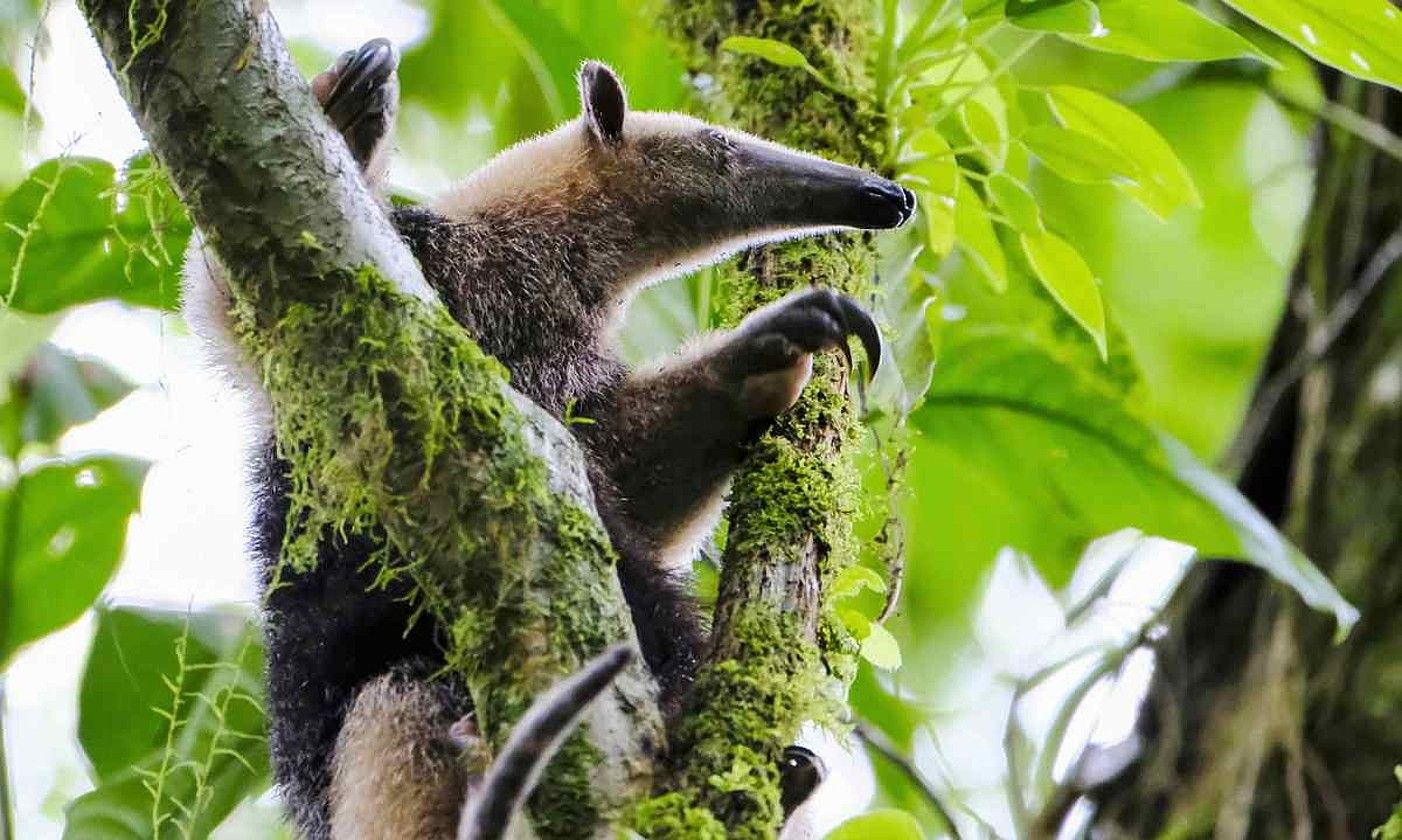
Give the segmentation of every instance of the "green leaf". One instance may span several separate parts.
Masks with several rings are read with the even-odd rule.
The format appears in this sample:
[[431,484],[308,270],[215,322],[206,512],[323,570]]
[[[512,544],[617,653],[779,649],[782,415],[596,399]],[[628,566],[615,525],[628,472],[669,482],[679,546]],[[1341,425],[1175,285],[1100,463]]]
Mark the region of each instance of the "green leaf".
[[3,546],[11,546],[9,556],[0,556],[0,592],[11,601],[0,605],[0,665],[4,664],[20,647],[70,623],[92,604],[113,574],[121,557],[128,520],[137,507],[147,463],[114,456],[92,456],[45,462],[23,473],[3,499]]
[[1105,315],[1098,282],[1077,250],[1055,234],[1046,231],[1035,234],[1023,234],[1021,238],[1024,252],[1038,278],[1062,308],[1091,335],[1102,358],[1107,358],[1107,344]]
[[1226,0],[1227,4],[1284,38],[1319,61],[1359,78],[1402,89],[1402,11],[1388,0]]
[[993,174],[988,180],[987,185],[990,195],[1016,229],[1026,234],[1037,234],[1044,230],[1041,214],[1036,200],[1025,186],[1007,173],[999,172]]
[[873,622],[868,625],[866,636],[862,638],[859,651],[862,658],[879,668],[887,670],[895,670],[900,668],[902,660],[899,644],[893,635],[882,625]]
[[1114,149],[1093,135],[1070,128],[1051,125],[1037,125],[1026,130],[1019,138],[1020,142],[1046,165],[1064,178],[1081,183],[1099,183],[1123,181],[1133,182],[1134,166]]
[[1215,505],[1219,513],[1230,525],[1238,541],[1237,555],[1259,566],[1296,591],[1309,606],[1321,611],[1335,613],[1338,637],[1342,639],[1359,618],[1358,610],[1345,601],[1325,575],[1294,546],[1230,483],[1218,476],[1202,463],[1182,444],[1165,436],[1163,446],[1174,472],[1185,485]]
[[796,49],[784,43],[770,39],[746,36],[729,36],[721,42],[720,49],[740,54],[758,57],[778,66],[802,69],[828,87],[833,87],[832,83],[819,71]]
[[258,628],[246,613],[219,610],[189,614],[131,607],[99,611],[97,631],[80,692],[80,741],[94,768],[98,787],[69,804],[64,837],[146,838],[172,836],[208,836],[238,804],[264,790],[269,782],[262,689],[263,658]]
[[27,97],[24,89],[19,82],[12,68],[8,66],[0,66],[0,111],[19,116],[23,113]]
[[1088,0],[1006,0],[1005,13],[1009,21],[1019,28],[1073,35],[1091,35],[1097,31],[1099,24],[1099,15],[1096,5]]
[[878,593],[886,592],[886,583],[876,571],[868,567],[856,564],[845,567],[827,588],[827,596],[834,602],[852,598],[866,590]]
[[883,840],[923,840],[924,836],[919,824],[913,816],[905,811],[893,809],[879,809],[852,818],[842,823],[826,836],[826,840],[874,840],[879,837]]
[[1142,60],[1166,62],[1171,61],[1200,62],[1251,56],[1271,64],[1270,59],[1242,36],[1198,11],[1192,4],[1176,0],[1098,0],[1100,29],[1089,35],[1067,35],[1073,42],[1088,48],[1131,56]]
[[133,304],[174,308],[178,299],[180,261],[192,227],[163,176],[145,157],[136,159],[119,185],[114,168],[106,161],[84,158],[62,158],[40,163],[0,207],[0,301],[26,313],[52,313],[75,304],[113,297]]
[[741,54],[756,56],[778,66],[808,69],[812,67],[807,58],[794,47],[775,40],[748,36],[730,36],[721,42],[720,49]]
[[1007,289],[1008,279],[1006,258],[992,225],[988,210],[974,187],[966,181],[961,185],[955,207],[955,228],[958,244],[993,290],[1001,293]]
[[[1250,399],[1262,359],[1279,322],[1311,203],[1314,178],[1308,125],[1299,124],[1254,83],[1201,80],[1172,89],[1137,104],[1134,110],[1160,132],[1186,166],[1201,197],[1201,206],[1183,206],[1162,222],[1116,188],[1068,183],[1042,168],[1033,183],[1048,223],[1079,250],[1103,285],[1102,294],[1143,370],[1151,418],[1210,462],[1233,435]],[[1230,317],[1211,317],[1205,313],[1230,313]]]
[[993,170],[1001,169],[1007,157],[1008,138],[1005,124],[984,102],[976,98],[971,98],[962,105],[959,111],[960,121],[968,135]]
[[100,361],[76,357],[45,342],[36,350],[17,382],[11,398],[19,403],[20,428],[18,437],[21,443],[53,444],[71,427],[90,421],[102,411],[118,402],[134,389],[134,384]]
[[[1058,563],[1070,565],[1090,539],[1128,527],[1195,546],[1203,556],[1234,557],[1258,565],[1297,591],[1308,604],[1333,613],[1345,629],[1357,615],[1328,581],[1301,558],[1231,485],[1213,475],[1182,447],[1158,433],[1124,407],[1121,396],[1018,336],[986,332],[949,341],[941,354],[941,366],[924,405],[911,416],[912,425],[921,433],[909,472],[915,497],[907,543],[913,548],[908,568],[918,569],[930,551],[940,556],[950,538],[939,531],[971,516],[980,517],[1002,543],[1019,546],[1054,581]],[[970,501],[946,512],[930,508],[956,493]],[[978,523],[966,522],[954,527],[959,539],[968,540]],[[989,508],[994,497],[1005,501]],[[917,593],[923,582],[911,581]]]
[[1190,174],[1171,146],[1147,121],[1125,106],[1093,91],[1069,86],[1057,86],[1049,89],[1048,94],[1053,110],[1068,128],[1099,137],[1109,138],[1121,160],[1126,161],[1132,169],[1133,183],[1116,183],[1120,190],[1143,205],[1160,218],[1166,218],[1181,205],[1201,206],[1201,200]]

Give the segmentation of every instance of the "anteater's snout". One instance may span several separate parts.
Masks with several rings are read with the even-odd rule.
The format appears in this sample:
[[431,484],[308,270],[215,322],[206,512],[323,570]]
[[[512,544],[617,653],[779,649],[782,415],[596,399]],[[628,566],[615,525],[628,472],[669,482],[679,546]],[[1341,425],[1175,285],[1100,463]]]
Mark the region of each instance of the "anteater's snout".
[[862,221],[861,227],[869,229],[887,229],[899,227],[909,221],[916,209],[916,199],[913,192],[889,180],[872,177],[859,187],[859,202]]

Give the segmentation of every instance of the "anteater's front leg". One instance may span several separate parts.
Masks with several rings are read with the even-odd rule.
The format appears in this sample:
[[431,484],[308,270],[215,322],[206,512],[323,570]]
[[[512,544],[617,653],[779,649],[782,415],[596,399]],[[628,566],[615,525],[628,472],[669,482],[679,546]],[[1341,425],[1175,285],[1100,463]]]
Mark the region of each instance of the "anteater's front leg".
[[618,504],[632,527],[664,558],[684,558],[714,524],[728,479],[741,460],[745,445],[774,418],[795,404],[811,373],[813,352],[842,347],[853,334],[859,337],[874,365],[879,355],[879,335],[869,315],[851,299],[824,288],[812,288],[789,296],[748,316],[736,330],[713,336],[658,369],[629,377],[601,406],[584,408],[597,423],[575,429],[608,466],[609,476],[619,495]]

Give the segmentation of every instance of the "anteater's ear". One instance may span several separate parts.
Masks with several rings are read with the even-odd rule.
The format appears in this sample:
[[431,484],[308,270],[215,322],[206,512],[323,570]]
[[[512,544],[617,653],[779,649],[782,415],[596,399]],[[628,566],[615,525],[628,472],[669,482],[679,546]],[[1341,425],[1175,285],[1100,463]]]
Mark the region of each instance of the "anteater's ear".
[[622,83],[610,68],[598,61],[587,61],[580,70],[578,78],[584,119],[587,129],[600,140],[606,143],[616,143],[621,141],[624,122],[627,110],[626,96]]

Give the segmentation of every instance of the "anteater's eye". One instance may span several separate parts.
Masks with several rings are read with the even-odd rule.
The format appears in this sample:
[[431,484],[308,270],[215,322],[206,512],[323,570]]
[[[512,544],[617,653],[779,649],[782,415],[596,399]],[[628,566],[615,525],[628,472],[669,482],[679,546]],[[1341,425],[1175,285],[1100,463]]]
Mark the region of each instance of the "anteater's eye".
[[721,131],[709,128],[706,132],[707,139],[714,147],[726,153],[733,152],[736,147],[734,142],[728,135]]

